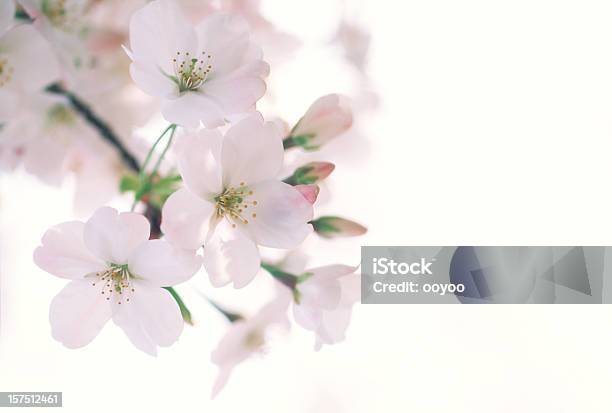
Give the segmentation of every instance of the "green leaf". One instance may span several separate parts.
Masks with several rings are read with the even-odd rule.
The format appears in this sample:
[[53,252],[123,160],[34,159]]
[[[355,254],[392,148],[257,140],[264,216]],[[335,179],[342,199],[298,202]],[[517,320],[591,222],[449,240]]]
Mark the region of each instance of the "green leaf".
[[129,174],[131,175],[124,175],[121,179],[119,188],[121,193],[129,192],[131,191],[136,192],[140,187],[140,181],[137,175]]

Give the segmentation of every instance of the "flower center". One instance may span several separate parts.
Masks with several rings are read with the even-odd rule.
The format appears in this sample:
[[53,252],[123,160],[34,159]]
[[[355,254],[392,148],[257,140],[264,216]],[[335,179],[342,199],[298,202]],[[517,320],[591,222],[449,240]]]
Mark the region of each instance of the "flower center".
[[78,8],[76,4],[70,4],[70,1],[64,0],[43,0],[41,6],[41,10],[53,26],[65,30],[69,29],[78,21]]
[[[216,215],[219,219],[224,217],[229,220],[237,221],[245,225],[249,223],[249,219],[247,218],[249,205],[254,206],[258,204],[256,200],[248,198],[253,197],[253,191],[248,189],[243,181],[238,188],[231,187],[224,190],[223,193],[214,198],[215,204]],[[255,212],[252,212],[249,218],[256,219],[257,215]],[[236,224],[232,222],[232,227],[235,228]]]
[[77,120],[77,116],[72,109],[71,109],[66,105],[58,103],[52,106],[47,112],[47,122],[50,127],[63,125],[70,126],[75,124]]
[[10,64],[7,58],[5,57],[0,57],[0,88],[11,81],[14,70],[14,69]]
[[265,344],[265,340],[263,335],[259,330],[254,330],[249,332],[244,339],[243,343],[246,348],[252,351],[257,351],[261,349]]
[[188,52],[177,52],[175,57],[173,58],[174,76],[172,79],[177,83],[180,93],[198,90],[206,80],[212,68],[211,62],[212,56],[204,51],[199,55],[192,55]]
[[127,265],[118,265],[112,264],[110,268],[106,270],[95,274],[96,279],[92,283],[92,287],[101,287],[101,295],[106,296],[106,300],[109,301],[113,298],[117,300],[118,304],[122,304],[123,301],[128,302],[130,301],[129,295],[131,295],[135,290],[130,280],[132,276],[129,272]]

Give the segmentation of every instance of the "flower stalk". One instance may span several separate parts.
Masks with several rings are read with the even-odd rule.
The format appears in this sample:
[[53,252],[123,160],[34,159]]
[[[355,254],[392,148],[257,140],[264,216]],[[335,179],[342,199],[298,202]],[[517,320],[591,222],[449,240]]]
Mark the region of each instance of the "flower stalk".
[[78,113],[93,127],[99,132],[100,136],[117,150],[125,164],[129,169],[135,172],[140,172],[140,165],[138,161],[124,145],[109,125],[92,111],[91,107],[80,98],[73,93],[64,88],[60,83],[54,83],[46,88],[47,92],[60,95],[66,97],[73,108]]
[[176,291],[173,287],[162,287],[170,293],[176,302],[179,307],[183,320],[188,324],[192,326],[194,325],[191,313],[187,306],[185,304],[181,297]]

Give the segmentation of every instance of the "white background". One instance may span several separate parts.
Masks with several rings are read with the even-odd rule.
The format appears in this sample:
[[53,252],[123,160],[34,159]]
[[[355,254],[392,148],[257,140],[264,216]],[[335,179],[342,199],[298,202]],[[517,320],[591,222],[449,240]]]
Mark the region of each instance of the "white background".
[[[367,71],[381,103],[377,111],[358,114],[357,126],[362,138],[343,137],[327,151],[338,166],[330,183],[331,201],[322,205],[321,212],[339,212],[366,224],[371,231],[363,238],[330,243],[312,241],[315,263],[358,262],[360,245],[565,245],[612,244],[611,192],[612,46],[612,4],[607,1],[473,1],[378,1],[346,2],[352,14],[370,28],[373,43]],[[198,411],[337,412],[608,412],[612,410],[612,312],[609,306],[357,306],[346,343],[312,352],[312,337],[295,326],[290,336],[273,343],[266,355],[239,366],[227,387],[214,402],[208,397],[216,372],[208,357],[224,329],[224,322],[188,286],[182,289],[196,317],[197,327],[186,329],[178,344],[152,358],[136,351],[119,330],[110,324],[89,347],[70,352],[51,339],[47,319],[49,302],[64,283],[34,267],[30,256],[46,227],[72,218],[69,185],[61,190],[46,187],[27,177],[19,176],[2,181],[2,253],[0,363],[0,391],[64,391],[65,411]],[[275,0],[264,3],[271,19],[306,39],[297,59],[271,75],[277,87],[276,105],[284,116],[294,120],[315,97],[334,91],[354,93],[344,65],[333,60],[337,50],[320,46],[330,36],[339,8],[327,1],[290,2]],[[226,300],[248,299],[249,291],[217,293]],[[269,281],[261,273],[258,284]],[[350,147],[349,155],[337,152]]]

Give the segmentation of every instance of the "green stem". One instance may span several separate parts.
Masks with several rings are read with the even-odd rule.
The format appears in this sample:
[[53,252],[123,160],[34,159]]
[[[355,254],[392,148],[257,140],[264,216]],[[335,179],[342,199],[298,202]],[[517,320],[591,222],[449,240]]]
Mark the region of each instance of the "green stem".
[[180,309],[183,320],[190,325],[193,325],[193,322],[190,310],[189,310],[180,296],[173,287],[162,287],[166,290],[170,292],[170,293],[177,303]]
[[116,149],[127,166],[129,168],[135,172],[139,172],[141,168],[138,161],[123,144],[108,124],[96,115],[92,110],[90,106],[73,93],[67,90],[60,83],[54,83],[46,88],[47,92],[60,95],[66,97],[73,109],[81,115],[84,119],[87,122],[99,132],[100,136]]
[[[135,194],[134,200],[132,204],[131,211],[134,211],[137,204],[145,193],[147,193],[150,189],[151,180],[156,174],[165,156],[171,145],[177,126],[176,124],[170,124],[161,134],[156,140],[148,152],[144,162],[139,173],[140,189]],[[146,168],[148,165],[156,148],[169,130],[171,133],[167,143],[156,163],[151,173],[146,177]]]
[[[176,128],[176,124],[170,124],[161,134],[156,140],[148,152],[139,174],[140,178],[142,179],[146,173],[146,168],[148,165],[157,146],[161,141],[168,131],[172,129],[173,133]],[[165,150],[164,153],[165,155]]]
[[172,143],[173,139],[176,129],[177,125],[172,123],[171,128],[172,128],[170,136],[166,145],[156,163],[151,173],[151,177],[155,175],[159,169],[163,160],[169,149]]

